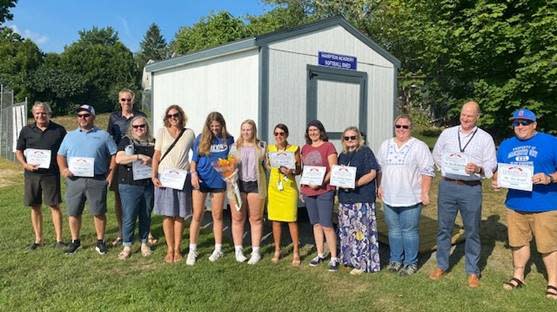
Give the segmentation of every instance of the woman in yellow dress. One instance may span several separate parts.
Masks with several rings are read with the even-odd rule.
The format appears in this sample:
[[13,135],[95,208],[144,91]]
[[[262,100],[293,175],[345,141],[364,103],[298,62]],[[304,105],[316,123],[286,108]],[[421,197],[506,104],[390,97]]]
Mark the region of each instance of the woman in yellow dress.
[[[280,257],[281,229],[283,222],[287,222],[292,240],[293,244],[293,255],[292,266],[300,266],[299,245],[299,240],[297,218],[298,191],[295,179],[295,175],[300,173],[301,164],[299,146],[289,144],[287,140],[289,132],[287,126],[283,124],[277,124],[274,129],[275,144],[268,144],[268,166],[270,169],[270,175],[268,191],[268,217],[272,222],[275,250],[272,262],[277,263]],[[294,166],[279,166],[275,163],[271,163],[271,156],[275,159],[281,158],[285,160],[292,157],[294,158]]]

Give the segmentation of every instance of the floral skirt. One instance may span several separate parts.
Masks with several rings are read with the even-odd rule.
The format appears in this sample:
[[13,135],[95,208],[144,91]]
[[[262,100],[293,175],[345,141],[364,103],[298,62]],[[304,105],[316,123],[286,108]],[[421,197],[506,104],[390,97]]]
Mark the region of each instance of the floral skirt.
[[340,258],[343,265],[351,266],[366,272],[376,272],[380,270],[380,263],[377,227],[375,213],[375,203],[356,203],[352,204],[339,204],[339,226],[340,248]]

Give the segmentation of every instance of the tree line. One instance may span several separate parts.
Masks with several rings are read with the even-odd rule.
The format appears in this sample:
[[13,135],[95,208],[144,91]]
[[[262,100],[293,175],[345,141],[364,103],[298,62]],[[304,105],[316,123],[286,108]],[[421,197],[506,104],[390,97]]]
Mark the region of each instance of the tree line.
[[[481,103],[483,113],[479,123],[497,137],[508,134],[508,115],[517,108],[526,106],[540,114],[540,129],[556,133],[557,113],[557,0],[538,1],[534,0],[444,0],[434,1],[412,0],[357,0],[335,1],[301,0],[264,0],[272,8],[261,15],[236,17],[225,11],[212,13],[190,26],[181,27],[170,42],[166,42],[156,24],[150,25],[140,45],[140,51],[134,54],[120,41],[117,33],[110,27],[79,31],[79,40],[65,47],[64,52],[44,54],[30,39],[24,39],[7,27],[2,27],[0,34],[0,81],[9,85],[14,89],[18,98],[42,99],[50,101],[58,112],[66,112],[72,104],[86,102],[98,106],[100,111],[112,111],[117,90],[125,86],[138,91],[143,67],[149,59],[160,60],[215,46],[239,39],[297,26],[331,16],[341,15],[361,31],[384,47],[403,63],[399,73],[399,107],[404,112],[417,112],[426,117],[424,122],[445,125],[457,122],[460,105],[467,99],[475,99]],[[0,4],[0,23],[10,19],[9,7]],[[16,0],[6,1],[15,5]]]

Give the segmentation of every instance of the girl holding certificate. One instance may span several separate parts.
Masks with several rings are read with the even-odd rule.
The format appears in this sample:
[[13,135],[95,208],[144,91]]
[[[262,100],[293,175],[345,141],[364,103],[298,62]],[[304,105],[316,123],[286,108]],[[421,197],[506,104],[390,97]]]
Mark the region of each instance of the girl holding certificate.
[[151,255],[151,249],[148,243],[148,238],[151,221],[151,212],[153,208],[153,196],[154,190],[151,178],[151,167],[152,157],[154,153],[154,140],[150,133],[150,129],[146,117],[142,116],[138,116],[131,119],[129,128],[126,135],[120,140],[116,157],[116,162],[118,165],[118,185],[120,196],[122,200],[122,227],[123,249],[117,258],[124,260],[130,257],[132,252],[131,248],[133,240],[133,234],[136,223],[136,219],[139,219],[139,235],[141,242],[141,255],[146,256]]
[[[300,172],[300,154],[298,146],[289,144],[287,140],[289,134],[288,127],[283,124],[277,124],[274,129],[274,135],[276,144],[269,144],[268,149],[268,165],[270,168],[268,210],[268,218],[272,221],[273,234],[275,249],[274,255],[271,261],[276,264],[280,259],[281,236],[281,230],[282,222],[287,222],[292,240],[293,246],[293,253],[292,266],[300,266],[299,245],[297,218],[298,190],[294,176]],[[279,157],[290,158],[294,160],[294,166],[288,166],[288,161],[283,164],[273,165],[272,157],[279,158]]]
[[366,272],[376,272],[380,270],[379,250],[375,212],[375,179],[379,166],[371,149],[365,145],[358,127],[349,127],[343,132],[342,141],[343,150],[338,159],[339,165],[352,167],[356,168],[354,188],[339,188],[338,192],[339,206],[339,227],[340,249],[340,259],[343,264],[355,268],[349,273],[356,275]]
[[301,191],[307,209],[310,222],[313,226],[314,237],[317,251],[317,256],[310,261],[309,266],[317,266],[325,261],[324,248],[324,239],[326,239],[331,256],[328,266],[330,272],[334,272],[338,271],[339,261],[337,257],[336,240],[336,234],[333,227],[332,218],[334,191],[334,187],[329,184],[330,176],[330,168],[337,163],[337,153],[333,144],[329,142],[325,129],[322,123],[316,119],[308,123],[305,136],[306,144],[302,147],[301,154],[302,162],[305,167],[309,166],[325,168],[325,175],[320,184],[301,184]]
[[193,154],[191,166],[192,183],[193,189],[193,214],[190,227],[190,242],[188,255],[186,259],[186,265],[194,265],[197,257],[197,242],[201,223],[205,207],[205,202],[208,194],[211,194],[211,209],[213,225],[213,233],[215,241],[215,245],[214,250],[208,259],[213,263],[223,257],[222,247],[223,227],[223,212],[226,184],[219,173],[214,169],[214,163],[221,159],[226,159],[229,153],[230,146],[234,143],[234,138],[228,133],[225,120],[221,113],[217,112],[211,112],[207,117],[201,134],[197,136],[193,146]]
[[251,232],[252,252],[248,264],[256,264],[261,259],[260,248],[262,233],[263,222],[262,218],[267,189],[265,171],[263,165],[265,162],[266,149],[265,142],[261,141],[256,137],[257,129],[254,121],[247,119],[241,125],[241,136],[232,147],[230,152],[233,157],[238,160],[239,182],[239,186],[242,202],[241,210],[231,209],[232,221],[232,234],[235,247],[237,261],[242,262],[246,260],[242,250],[243,233],[246,214],[249,215],[250,228]]
[[[184,219],[191,214],[192,205],[191,200],[191,184],[190,177],[187,173],[190,167],[188,155],[195,137],[194,132],[190,129],[184,128],[187,121],[187,117],[181,107],[177,105],[172,105],[167,108],[163,119],[164,127],[159,130],[156,137],[155,150],[152,162],[152,180],[155,187],[154,212],[163,216],[163,229],[167,246],[167,252],[164,262],[171,263],[182,260],[181,247],[184,224]],[[167,181],[173,187],[164,187],[161,181]],[[182,187],[176,187],[177,183]]]

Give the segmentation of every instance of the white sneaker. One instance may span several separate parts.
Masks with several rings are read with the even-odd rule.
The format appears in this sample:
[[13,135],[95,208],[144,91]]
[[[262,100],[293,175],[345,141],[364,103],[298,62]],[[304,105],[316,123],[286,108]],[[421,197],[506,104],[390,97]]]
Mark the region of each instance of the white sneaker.
[[214,250],[210,256],[209,257],[209,261],[211,262],[215,262],[224,256],[223,252],[218,250]]
[[247,260],[247,256],[246,258],[241,250],[240,251],[236,251],[235,254],[236,261],[241,263],[246,261]]
[[248,262],[248,264],[253,265],[259,262],[261,258],[261,256],[259,252],[252,252],[251,256]]
[[195,264],[198,253],[195,251],[190,251],[187,256],[186,261],[186,265],[191,266],[193,266]]

